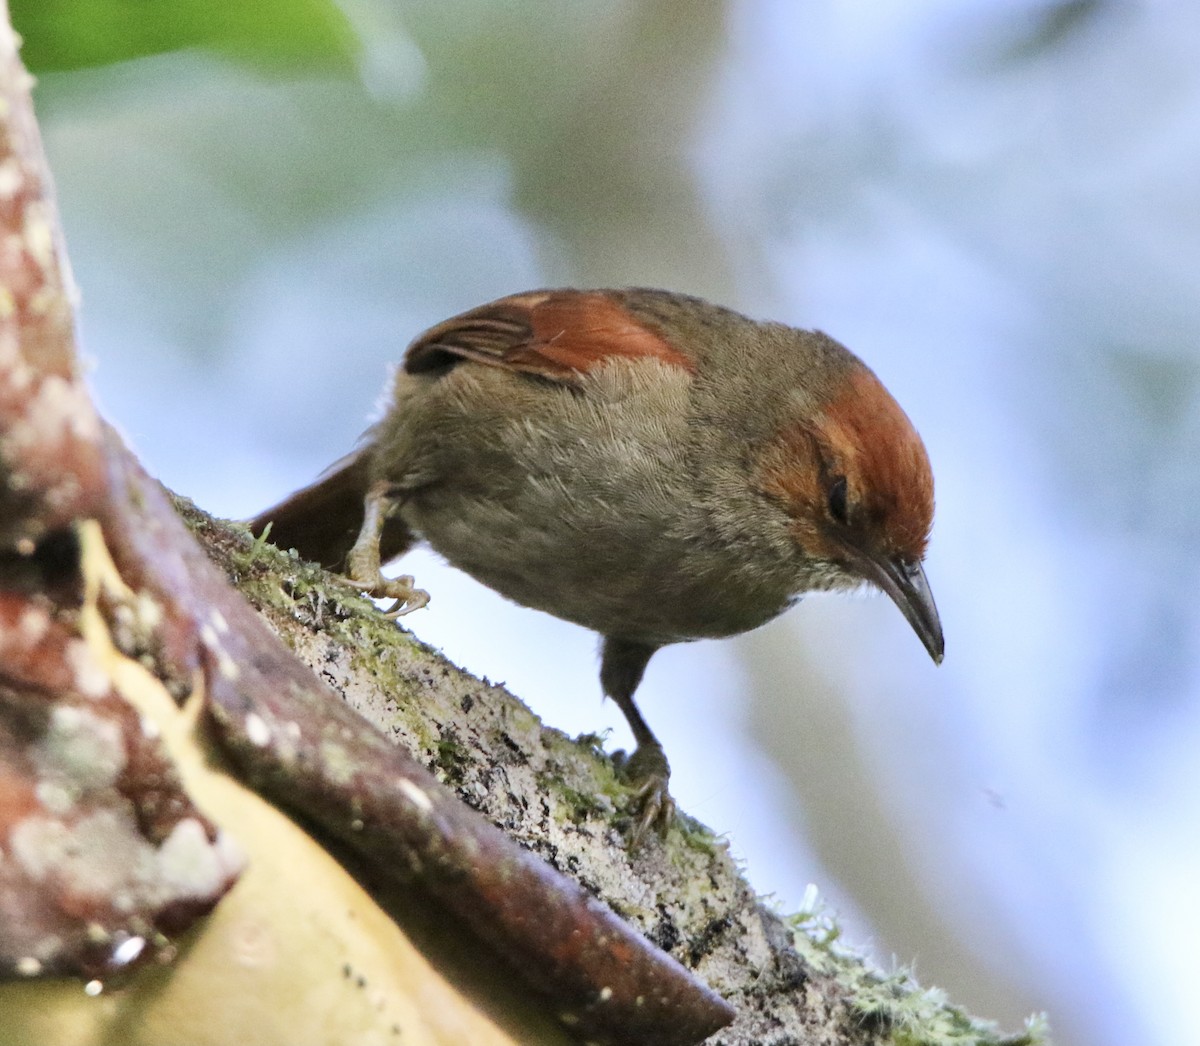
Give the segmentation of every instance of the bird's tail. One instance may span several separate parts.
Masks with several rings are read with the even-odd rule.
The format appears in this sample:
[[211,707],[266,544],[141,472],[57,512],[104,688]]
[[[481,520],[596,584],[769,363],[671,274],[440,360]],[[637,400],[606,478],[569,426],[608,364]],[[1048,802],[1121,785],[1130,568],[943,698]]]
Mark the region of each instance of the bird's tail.
[[[370,448],[364,448],[345,457],[334,464],[313,483],[295,492],[276,505],[260,513],[248,522],[252,532],[259,536],[271,524],[268,540],[281,549],[295,549],[302,558],[319,563],[330,570],[341,571],[362,527],[364,516],[364,500],[370,481]],[[386,524],[381,545],[381,560],[385,562],[403,553],[413,542],[413,535],[394,517]]]

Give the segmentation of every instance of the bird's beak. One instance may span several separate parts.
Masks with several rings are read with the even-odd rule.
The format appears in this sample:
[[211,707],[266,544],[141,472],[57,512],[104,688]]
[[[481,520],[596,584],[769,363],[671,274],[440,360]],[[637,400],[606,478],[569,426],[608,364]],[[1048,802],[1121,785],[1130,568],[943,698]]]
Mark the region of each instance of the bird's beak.
[[944,654],[944,638],[937,608],[921,563],[917,561],[907,561],[899,557],[878,557],[853,549],[854,563],[865,578],[876,585],[892,599],[923,643],[935,663],[941,664]]

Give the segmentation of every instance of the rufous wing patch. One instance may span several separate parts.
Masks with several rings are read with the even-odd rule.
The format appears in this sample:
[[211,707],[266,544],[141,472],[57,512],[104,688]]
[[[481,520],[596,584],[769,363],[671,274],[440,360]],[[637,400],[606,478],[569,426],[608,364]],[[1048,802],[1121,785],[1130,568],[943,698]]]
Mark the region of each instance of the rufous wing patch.
[[695,363],[660,334],[643,325],[603,291],[558,290],[533,292],[507,297],[452,318],[422,334],[408,347],[403,368],[412,373],[446,367],[461,359],[516,370],[567,383],[612,358],[651,358],[692,371]]

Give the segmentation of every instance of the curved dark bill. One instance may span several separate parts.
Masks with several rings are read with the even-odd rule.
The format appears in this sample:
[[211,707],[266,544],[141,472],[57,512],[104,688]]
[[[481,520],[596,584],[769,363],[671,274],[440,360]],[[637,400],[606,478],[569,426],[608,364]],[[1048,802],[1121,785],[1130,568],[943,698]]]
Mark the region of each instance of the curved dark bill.
[[917,561],[908,562],[898,558],[877,558],[858,552],[855,557],[857,564],[865,577],[876,585],[892,599],[923,643],[935,663],[941,664],[944,654],[944,638],[936,605],[921,563]]

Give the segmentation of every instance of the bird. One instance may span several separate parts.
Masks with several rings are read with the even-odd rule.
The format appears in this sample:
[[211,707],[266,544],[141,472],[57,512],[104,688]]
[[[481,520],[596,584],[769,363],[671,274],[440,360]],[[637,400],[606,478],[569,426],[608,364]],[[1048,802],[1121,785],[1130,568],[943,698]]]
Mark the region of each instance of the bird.
[[584,290],[560,287],[513,294],[454,316],[414,338],[396,370],[385,409],[354,449],[315,481],[250,520],[251,531],[345,576],[369,595],[394,601],[387,613],[395,618],[425,605],[429,597],[407,576],[386,578],[380,568],[423,540],[450,563],[511,600],[594,630],[601,637],[600,684],[627,719],[637,746],[620,768],[632,791],[633,847],[653,828],[664,833],[674,817],[669,760],[633,699],[651,656],[664,645],[741,634],[775,618],[809,592],[874,586],[891,598],[937,664],[945,654],[942,626],[923,566],[934,515],[933,475],[925,446],[906,414],[872,371],[846,347],[822,332],[759,321],[688,294],[645,288]]

